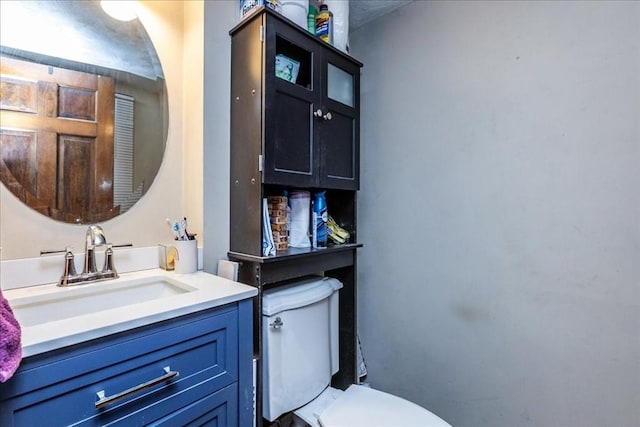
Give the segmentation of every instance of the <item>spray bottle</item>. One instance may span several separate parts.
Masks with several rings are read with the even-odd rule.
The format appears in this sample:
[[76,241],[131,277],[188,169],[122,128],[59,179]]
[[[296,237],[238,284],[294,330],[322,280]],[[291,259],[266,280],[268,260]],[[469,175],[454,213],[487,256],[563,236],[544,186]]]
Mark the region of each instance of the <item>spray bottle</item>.
[[314,194],[314,199],[312,217],[312,240],[314,248],[323,248],[327,246],[327,223],[328,217],[325,193],[325,190]]

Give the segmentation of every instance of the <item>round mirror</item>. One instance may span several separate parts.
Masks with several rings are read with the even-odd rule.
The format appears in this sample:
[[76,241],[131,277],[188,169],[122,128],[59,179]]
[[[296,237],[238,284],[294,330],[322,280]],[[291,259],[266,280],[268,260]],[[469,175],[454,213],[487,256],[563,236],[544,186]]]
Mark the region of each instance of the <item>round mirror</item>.
[[56,220],[78,224],[101,222],[126,212],[148,191],[160,167],[166,142],[168,123],[167,91],[161,65],[150,38],[139,20],[119,21],[106,14],[98,1],[4,2],[0,2],[0,75],[0,178],[7,189],[29,207]]

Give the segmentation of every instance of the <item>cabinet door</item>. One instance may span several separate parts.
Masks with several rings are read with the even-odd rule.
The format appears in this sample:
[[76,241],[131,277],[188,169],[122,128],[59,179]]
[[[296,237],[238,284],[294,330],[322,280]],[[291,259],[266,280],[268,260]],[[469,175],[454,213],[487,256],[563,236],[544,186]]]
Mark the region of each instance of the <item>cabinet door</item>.
[[325,50],[321,69],[323,86],[322,116],[316,119],[319,123],[320,167],[320,187],[353,190],[359,190],[359,67],[330,50]]
[[[316,43],[288,26],[283,25],[267,14],[267,28],[265,38],[265,97],[264,120],[265,134],[263,183],[309,187],[318,186],[319,148],[315,145],[314,135],[316,123],[313,118],[313,112],[319,108],[321,96],[320,89],[319,57]],[[280,77],[276,77],[276,60],[280,63]]]
[[[178,426],[217,426],[221,427],[238,425],[238,411],[237,407],[238,395],[238,388],[236,383],[235,383],[219,391],[209,395],[157,421],[150,424],[150,426],[165,426],[169,427]],[[134,420],[131,425],[136,425]]]

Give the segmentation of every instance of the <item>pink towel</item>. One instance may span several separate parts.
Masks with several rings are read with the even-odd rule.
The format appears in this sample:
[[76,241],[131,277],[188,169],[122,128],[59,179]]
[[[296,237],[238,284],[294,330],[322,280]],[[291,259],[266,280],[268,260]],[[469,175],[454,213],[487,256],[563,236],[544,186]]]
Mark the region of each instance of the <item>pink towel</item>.
[[19,323],[15,318],[12,310],[9,305],[8,301],[4,297],[0,288],[0,382],[5,382],[12,377],[19,365],[22,358],[21,335],[21,331]]

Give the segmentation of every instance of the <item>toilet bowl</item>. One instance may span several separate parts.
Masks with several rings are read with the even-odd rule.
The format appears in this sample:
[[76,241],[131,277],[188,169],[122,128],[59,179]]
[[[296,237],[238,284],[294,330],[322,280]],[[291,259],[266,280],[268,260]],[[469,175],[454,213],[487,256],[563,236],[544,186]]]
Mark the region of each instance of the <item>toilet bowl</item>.
[[425,427],[451,427],[446,422],[426,409],[397,396],[360,385],[351,385],[344,391],[329,387],[332,375],[338,372],[338,291],[344,285],[336,279],[314,277],[300,282],[264,292],[262,300],[263,332],[262,370],[263,408],[263,417],[272,422],[286,412],[293,412],[311,426],[332,427],[418,426]]
[[[308,424],[315,427],[451,427],[448,423],[426,409],[397,396],[360,385],[350,385],[345,392],[328,387],[316,400],[293,412]],[[314,405],[317,400],[324,400],[324,404]],[[322,395],[330,395],[327,399]]]

